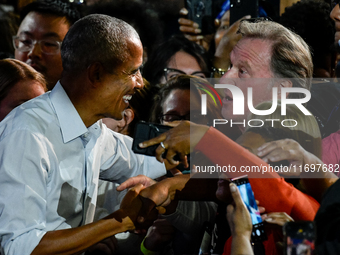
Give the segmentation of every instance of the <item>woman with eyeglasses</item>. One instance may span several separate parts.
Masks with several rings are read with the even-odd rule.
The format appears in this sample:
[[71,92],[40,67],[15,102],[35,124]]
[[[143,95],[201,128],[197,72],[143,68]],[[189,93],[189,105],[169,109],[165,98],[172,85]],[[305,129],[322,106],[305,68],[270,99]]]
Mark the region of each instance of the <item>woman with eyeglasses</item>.
[[211,65],[208,56],[203,47],[200,46],[195,43],[190,41],[181,35],[176,35],[164,42],[154,49],[144,66],[143,71],[143,77],[149,81],[151,85],[162,84],[166,83],[168,80],[181,74],[193,75],[202,78],[209,78]]

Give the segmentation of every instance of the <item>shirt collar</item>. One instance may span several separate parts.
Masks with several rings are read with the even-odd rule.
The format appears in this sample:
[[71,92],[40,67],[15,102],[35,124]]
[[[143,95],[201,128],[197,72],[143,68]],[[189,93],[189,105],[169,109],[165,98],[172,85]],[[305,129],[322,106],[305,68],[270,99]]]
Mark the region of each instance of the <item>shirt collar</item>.
[[82,120],[74,106],[59,81],[58,82],[51,92],[50,94],[50,98],[60,124],[61,131],[64,143],[66,143],[88,132],[88,130]]

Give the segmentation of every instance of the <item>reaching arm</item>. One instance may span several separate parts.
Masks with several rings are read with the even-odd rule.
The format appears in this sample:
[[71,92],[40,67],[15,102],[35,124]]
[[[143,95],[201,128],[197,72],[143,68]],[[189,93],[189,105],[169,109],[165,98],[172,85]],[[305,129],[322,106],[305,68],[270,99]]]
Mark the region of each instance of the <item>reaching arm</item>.
[[[51,254],[78,254],[84,251],[91,246],[106,238],[121,232],[135,229],[134,221],[135,222],[139,211],[142,206],[142,201],[138,195],[143,188],[143,185],[137,185],[137,186],[129,190],[125,196],[121,204],[121,208],[105,218],[96,222],[80,227],[62,230],[51,231],[47,232],[41,240],[37,247],[33,250],[32,255],[42,254],[46,255]],[[156,214],[152,215],[156,217]]]
[[131,230],[135,227],[133,223],[122,211],[117,211],[110,215],[111,218],[106,218],[90,224],[76,228],[52,231],[47,232],[41,240],[37,247],[33,250],[32,255],[45,254],[43,255],[54,254],[80,254],[88,248],[93,245],[108,237],[124,231]]
[[[215,129],[200,125],[195,124],[191,124],[192,130],[188,122],[182,122],[179,126],[174,128],[158,137],[143,143],[145,145],[150,145],[159,143],[163,141],[164,145],[168,149],[167,158],[170,162],[176,153],[181,154],[181,158],[193,150],[199,151],[205,155],[210,161],[221,166],[233,166],[236,171],[227,171],[227,177],[232,178],[247,174],[256,197],[269,212],[283,211],[290,215],[297,220],[313,220],[316,212],[319,207],[319,203],[309,196],[296,189],[284,181],[268,164]],[[161,199],[157,198],[156,194],[143,194],[143,196],[149,197],[157,204],[161,204],[166,201],[170,201],[170,197],[174,197],[176,193],[180,196],[179,192],[174,192],[188,186],[184,185],[179,187],[180,183],[172,183],[179,188],[172,189],[172,190],[173,194]],[[156,151],[158,158],[161,158],[161,154],[165,151],[160,145]],[[260,171],[241,171],[247,168],[254,168]],[[171,189],[169,185],[164,190],[163,195],[168,194],[164,191]],[[190,138],[190,131],[193,135]],[[272,201],[281,201],[275,203]],[[194,131],[197,130],[197,135]]]
[[291,169],[299,170],[285,173],[288,176],[299,176],[304,187],[309,195],[313,196],[317,201],[321,202],[324,193],[338,178],[337,176],[326,168],[324,163],[317,157],[303,148],[299,143],[291,139],[283,139],[267,143],[258,148],[258,155],[266,162],[278,162],[284,160],[288,160],[293,167]]

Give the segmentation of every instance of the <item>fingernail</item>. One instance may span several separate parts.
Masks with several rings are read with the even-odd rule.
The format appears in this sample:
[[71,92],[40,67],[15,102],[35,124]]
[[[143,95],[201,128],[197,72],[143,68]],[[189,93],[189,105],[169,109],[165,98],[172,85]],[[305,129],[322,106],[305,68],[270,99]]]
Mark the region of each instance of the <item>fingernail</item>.
[[200,26],[196,23],[193,23],[193,26],[197,28]]
[[258,156],[262,156],[263,152],[259,150],[261,149],[259,147],[258,150],[257,156],[258,154]]
[[138,218],[138,222],[141,223],[145,222],[144,221],[144,217],[140,216]]
[[180,14],[183,15],[187,15],[188,14],[188,10],[184,8],[183,7],[180,11]]
[[251,17],[251,15],[246,15],[245,17],[246,19],[250,19]]
[[270,218],[267,218],[264,220],[270,222],[273,221],[273,219],[269,217]]
[[144,148],[144,144],[143,143],[139,143],[139,147]]
[[201,29],[197,28],[196,30],[195,28],[195,33],[201,33]]
[[230,191],[232,192],[236,192],[237,189],[235,184],[234,183],[230,183],[229,187],[230,185]]
[[264,147],[264,145],[262,145],[258,147],[258,151],[262,150]]
[[204,37],[201,35],[200,35],[196,37],[198,41],[199,40],[202,40]]

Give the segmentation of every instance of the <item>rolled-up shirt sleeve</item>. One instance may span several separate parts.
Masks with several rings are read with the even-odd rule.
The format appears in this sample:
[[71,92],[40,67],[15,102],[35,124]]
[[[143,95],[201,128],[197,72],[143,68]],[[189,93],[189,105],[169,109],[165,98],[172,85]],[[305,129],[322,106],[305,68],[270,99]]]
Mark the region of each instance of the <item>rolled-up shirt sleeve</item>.
[[47,195],[49,161],[45,160],[49,158],[48,151],[46,144],[42,140],[43,138],[24,130],[20,130],[12,133],[7,136],[3,136],[0,145],[0,160],[1,164],[0,171],[0,232],[2,253],[7,255],[30,254],[38,244],[46,232]]
[[[102,161],[104,162],[101,166],[100,178],[105,180],[114,181],[120,183],[131,177],[135,176],[140,174],[145,175],[153,179],[157,178],[166,174],[166,170],[164,164],[157,161],[155,157],[151,157],[138,154],[135,154],[132,150],[132,139],[127,136],[107,130],[112,135],[108,136],[106,134],[105,150],[102,156]],[[112,155],[112,151],[116,152]]]

